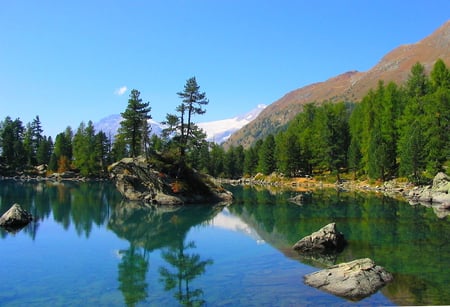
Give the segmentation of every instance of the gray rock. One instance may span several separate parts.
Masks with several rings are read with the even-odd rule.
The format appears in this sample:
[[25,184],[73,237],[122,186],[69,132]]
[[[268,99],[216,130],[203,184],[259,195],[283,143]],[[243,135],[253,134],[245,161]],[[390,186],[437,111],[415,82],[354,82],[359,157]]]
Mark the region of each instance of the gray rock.
[[428,186],[418,187],[410,191],[407,197],[410,201],[414,202],[423,203],[434,203],[438,204],[443,203],[450,203],[450,177],[445,174],[441,172],[434,177],[432,186]]
[[299,252],[304,253],[324,252],[337,251],[341,251],[345,245],[346,241],[343,234],[337,231],[336,223],[330,223],[319,230],[315,232],[310,235],[303,238],[293,245],[293,249]]
[[179,205],[193,203],[209,203],[228,202],[232,201],[233,197],[231,193],[225,190],[211,180],[193,170],[186,170],[188,179],[176,179],[176,166],[167,167],[162,169],[148,163],[144,157],[136,158],[125,158],[111,165],[108,169],[111,177],[115,182],[117,189],[127,200],[134,201],[139,201],[159,205]]
[[33,219],[31,214],[21,207],[18,203],[14,203],[10,209],[3,214],[0,218],[0,226],[10,231],[13,231],[21,228],[27,225]]
[[368,258],[364,258],[336,265],[329,268],[309,274],[304,277],[304,282],[308,285],[338,296],[357,301],[368,296],[372,295],[388,283],[393,280],[393,276],[382,267],[375,264],[374,261]]

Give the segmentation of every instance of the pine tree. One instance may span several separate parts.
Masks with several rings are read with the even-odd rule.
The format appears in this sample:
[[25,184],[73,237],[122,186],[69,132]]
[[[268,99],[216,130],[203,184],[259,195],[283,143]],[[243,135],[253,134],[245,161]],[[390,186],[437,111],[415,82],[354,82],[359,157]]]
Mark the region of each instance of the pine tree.
[[276,170],[275,149],[276,145],[274,136],[271,133],[264,141],[259,152],[259,157],[258,170],[264,174],[264,175],[268,175],[275,171]]
[[147,122],[151,117],[149,113],[151,109],[149,106],[149,102],[143,104],[138,90],[134,89],[130,92],[130,96],[126,110],[121,114],[123,119],[120,124],[117,138],[125,142],[129,149],[129,152],[133,158],[145,152],[142,148],[145,148],[148,141],[148,136],[151,126],[147,125],[144,121]]
[[26,153],[23,142],[24,140],[24,128],[21,120],[18,118],[13,121],[8,115],[1,124],[0,134],[1,148],[2,148],[1,155],[7,165],[17,168],[22,168],[26,163],[27,158]]
[[428,78],[425,74],[425,67],[418,62],[412,67],[411,72],[406,84],[406,96],[407,102],[403,113],[398,122],[399,132],[398,148],[399,168],[400,175],[408,176],[412,180],[417,182],[421,180],[426,163],[425,138],[424,115],[426,95],[429,93],[430,83]]

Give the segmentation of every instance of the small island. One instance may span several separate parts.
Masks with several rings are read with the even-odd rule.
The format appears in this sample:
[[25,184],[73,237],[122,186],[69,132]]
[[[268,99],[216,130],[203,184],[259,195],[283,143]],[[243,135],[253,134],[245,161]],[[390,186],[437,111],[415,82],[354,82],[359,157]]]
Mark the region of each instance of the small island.
[[162,205],[178,205],[206,203],[228,203],[232,201],[233,197],[231,193],[215,183],[212,177],[200,173],[171,159],[165,159],[160,155],[155,154],[150,161],[142,156],[135,158],[125,158],[115,163],[109,167],[110,174],[115,183],[118,190],[127,200],[143,202],[147,204]]

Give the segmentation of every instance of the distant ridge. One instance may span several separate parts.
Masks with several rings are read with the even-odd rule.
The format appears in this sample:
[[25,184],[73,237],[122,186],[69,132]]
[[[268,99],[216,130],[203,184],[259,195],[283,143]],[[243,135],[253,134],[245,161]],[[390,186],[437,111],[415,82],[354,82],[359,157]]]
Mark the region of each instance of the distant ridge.
[[336,102],[340,101],[359,102],[364,95],[372,88],[376,87],[379,80],[383,80],[387,83],[391,81],[401,84],[406,81],[413,65],[418,62],[424,65],[428,73],[437,59],[441,58],[450,67],[450,21],[448,21],[429,36],[416,43],[399,46],[387,54],[372,68],[366,72],[350,71],[331,78],[323,82],[318,82],[290,92],[264,109],[256,119],[232,135],[225,143],[225,147],[241,145],[247,148],[257,140],[265,137],[269,134],[277,131],[295,117],[303,108],[304,104],[312,102],[322,102],[327,101]]

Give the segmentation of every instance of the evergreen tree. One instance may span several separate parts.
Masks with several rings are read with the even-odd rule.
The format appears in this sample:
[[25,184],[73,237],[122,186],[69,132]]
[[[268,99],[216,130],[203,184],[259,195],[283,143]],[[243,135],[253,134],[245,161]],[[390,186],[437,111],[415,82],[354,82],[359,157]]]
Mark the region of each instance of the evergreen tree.
[[268,175],[275,171],[276,170],[275,149],[276,145],[274,136],[271,133],[263,142],[263,143],[259,152],[259,159],[258,170],[264,174],[264,175]]
[[47,137],[43,137],[43,139],[41,140],[37,149],[36,159],[38,165],[44,164],[48,164],[50,160],[53,148],[53,142],[51,137],[45,138]]
[[73,155],[73,149],[72,142],[73,134],[72,129],[69,125],[64,132],[60,133],[56,136],[55,141],[53,152],[51,156],[51,162],[49,166],[49,170],[54,171],[63,172],[71,168],[71,163]]
[[80,170],[81,175],[85,176],[96,175],[100,173],[101,168],[99,162],[98,152],[96,149],[96,143],[95,132],[92,121],[89,121],[87,125],[83,122],[81,123],[74,136],[73,141],[73,156],[74,160],[73,162],[74,166]]
[[224,159],[225,153],[224,149],[220,146],[212,142],[211,146],[210,155],[210,160],[209,158],[210,164],[208,170],[208,172],[211,176],[216,177],[222,176],[224,171]]
[[433,86],[433,92],[428,95],[425,101],[424,134],[426,142],[425,149],[426,168],[430,175],[434,176],[437,172],[445,170],[442,168],[446,161],[450,159],[450,83],[450,72],[447,68],[442,60],[438,60],[435,64],[431,73],[431,82]]
[[260,138],[255,144],[255,145],[244,151],[244,160],[243,171],[244,175],[252,176],[256,174],[258,170],[257,171],[259,160],[259,150],[261,147],[263,142]]
[[406,96],[407,102],[403,113],[398,122],[399,132],[398,148],[399,168],[400,175],[408,176],[412,180],[417,182],[421,180],[426,164],[425,137],[424,116],[426,95],[429,94],[430,84],[428,77],[425,74],[424,66],[418,63],[412,67],[411,72],[406,84]]
[[8,115],[1,124],[0,134],[1,146],[2,150],[1,155],[4,160],[6,164],[16,168],[22,168],[26,162],[26,154],[23,142],[24,138],[24,128],[21,120],[18,118],[13,121]]
[[143,104],[138,90],[134,89],[130,92],[130,96],[126,110],[121,114],[123,119],[120,124],[117,138],[124,142],[128,146],[131,156],[135,157],[143,153],[147,143],[150,130],[150,126],[146,123],[151,117],[149,113],[151,109],[149,106],[149,102]]
[[291,131],[293,130],[289,130],[285,132],[281,132],[275,137],[276,143],[276,155],[277,167],[279,171],[287,175],[292,177],[296,175],[302,169],[303,165],[300,150],[300,146],[298,141],[298,137]]
[[202,115],[207,111],[202,107],[209,103],[205,92],[200,92],[200,87],[197,83],[196,78],[192,77],[186,81],[183,92],[178,92],[177,95],[182,99],[182,103],[175,109],[179,115],[167,114],[165,123],[169,126],[165,131],[165,135],[174,135],[174,140],[179,148],[180,152],[180,159],[183,164],[186,152],[190,144],[195,144],[200,135],[197,133],[199,129],[193,122],[192,116],[197,115]]

